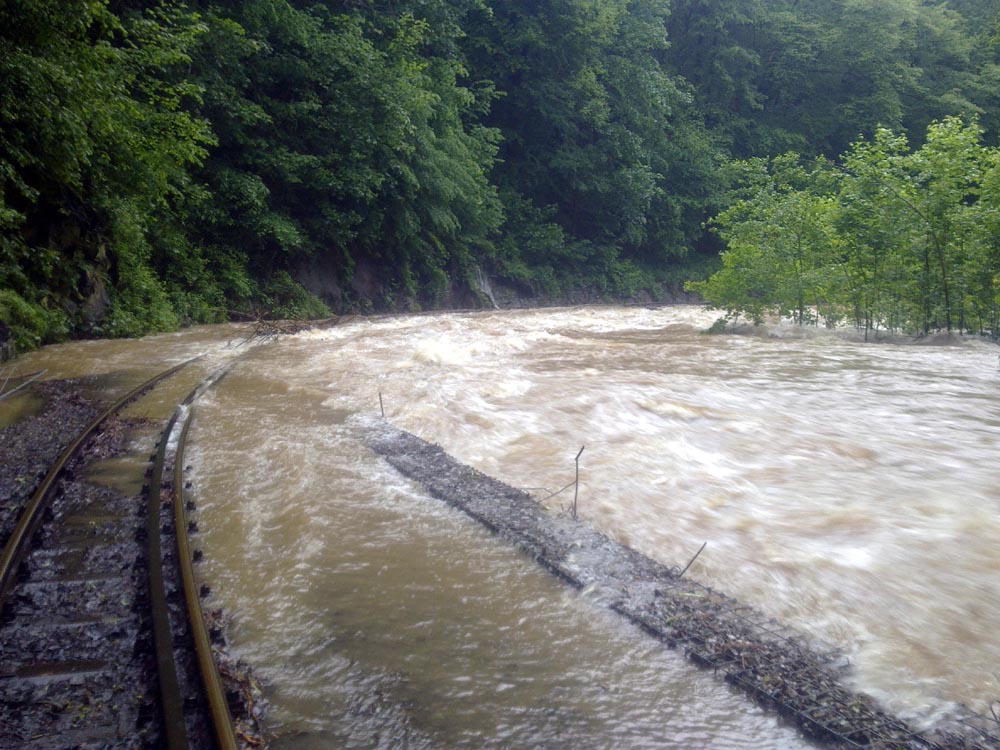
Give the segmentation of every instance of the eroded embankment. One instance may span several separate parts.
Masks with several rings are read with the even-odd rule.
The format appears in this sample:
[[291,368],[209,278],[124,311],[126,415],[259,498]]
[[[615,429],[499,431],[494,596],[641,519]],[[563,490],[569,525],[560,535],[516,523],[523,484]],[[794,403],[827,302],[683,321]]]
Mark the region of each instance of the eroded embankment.
[[384,423],[369,435],[369,446],[403,474],[423,485],[432,495],[460,509],[512,543],[562,579],[579,588],[594,592],[608,607],[637,624],[672,647],[682,648],[693,661],[713,668],[718,675],[797,724],[806,735],[846,747],[885,748],[975,748],[984,750],[1000,748],[1000,726],[962,722],[919,734],[901,720],[882,711],[871,698],[850,689],[846,683],[848,664],[844,659],[735,600],[681,575],[678,568],[669,568],[609,538],[567,514],[552,515],[525,493],[455,461],[439,447]]

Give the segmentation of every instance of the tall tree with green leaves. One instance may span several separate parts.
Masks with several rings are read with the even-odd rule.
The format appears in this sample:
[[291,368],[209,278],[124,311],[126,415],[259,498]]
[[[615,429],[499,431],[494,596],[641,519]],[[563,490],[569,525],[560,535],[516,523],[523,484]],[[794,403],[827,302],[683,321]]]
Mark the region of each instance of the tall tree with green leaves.
[[795,154],[746,164],[741,181],[745,195],[713,220],[727,245],[722,270],[707,281],[690,285],[712,304],[732,314],[746,314],[760,321],[767,313],[790,315],[803,323],[810,308],[829,320],[850,316],[866,334],[883,328],[927,335],[931,330],[998,332],[995,325],[1000,271],[995,235],[1000,207],[996,190],[1000,151],[982,145],[980,127],[956,117],[930,124],[923,144],[913,151],[905,137],[881,128],[872,139],[856,142],[837,171],[802,169]]
[[706,281],[689,285],[709,302],[733,315],[743,314],[760,323],[768,313],[791,318],[799,324],[818,321],[818,314],[830,319],[837,314],[837,288],[831,273],[841,251],[839,238],[835,230],[839,207],[831,188],[836,184],[829,174],[829,165],[821,161],[803,167],[798,154],[790,153],[770,160],[754,159],[734,166],[738,171],[741,197],[712,220],[713,227],[723,239],[727,248],[722,255],[723,268]]
[[214,198],[203,224],[204,237],[221,255],[245,256],[255,278],[284,280],[268,294],[277,303],[288,287],[288,273],[316,267],[332,279],[339,305],[374,304],[386,307],[439,301],[453,274],[468,273],[472,249],[486,247],[500,220],[499,203],[489,180],[497,135],[479,125],[474,114],[486,104],[461,81],[465,72],[459,56],[435,56],[434,49],[449,49],[449,36],[460,33],[454,25],[437,28],[401,8],[365,12],[339,3],[301,5],[277,0],[255,0],[249,3],[209,4],[204,9],[212,28],[197,61],[206,86],[205,112],[220,134],[221,144],[207,164],[204,178]]
[[45,2],[4,4],[0,16],[0,166],[0,284],[4,319],[16,319],[26,345],[46,340],[72,327],[121,334],[176,325],[177,319],[164,286],[148,265],[154,250],[150,237],[155,225],[168,217],[191,193],[190,168],[203,160],[213,139],[206,122],[189,114],[185,104],[198,96],[198,89],[178,75],[203,27],[184,7],[155,3],[113,12],[108,2]]
[[467,46],[472,67],[494,82],[499,95],[487,120],[503,134],[495,176],[508,210],[507,240],[499,250],[499,270],[521,276],[531,285],[585,284],[625,293],[656,269],[662,270],[686,252],[699,232],[707,196],[714,194],[717,153],[692,109],[691,93],[685,84],[665,69],[667,6],[653,0],[547,0],[541,3],[512,0],[496,3],[470,27]]
[[710,126],[729,141],[735,157],[774,155],[788,150],[834,158],[860,136],[870,136],[880,126],[909,131],[915,139],[921,137],[930,121],[954,114],[973,115],[988,92],[979,84],[971,54],[974,46],[963,28],[962,17],[944,4],[905,0],[762,0],[734,3],[717,0],[674,0],[669,28],[672,41],[668,61],[693,85]]
[[970,253],[976,253],[976,246],[966,234],[966,215],[977,200],[982,177],[981,164],[984,154],[980,141],[981,129],[975,124],[967,125],[958,118],[949,118],[930,125],[924,146],[910,153],[905,137],[881,129],[871,142],[858,142],[844,162],[853,180],[870,185],[879,197],[879,205],[894,216],[893,225],[900,229],[895,241],[902,246],[901,255],[907,259],[911,288],[905,296],[917,301],[921,328],[925,333],[936,327],[950,331],[965,320],[964,301],[967,285],[964,271]]

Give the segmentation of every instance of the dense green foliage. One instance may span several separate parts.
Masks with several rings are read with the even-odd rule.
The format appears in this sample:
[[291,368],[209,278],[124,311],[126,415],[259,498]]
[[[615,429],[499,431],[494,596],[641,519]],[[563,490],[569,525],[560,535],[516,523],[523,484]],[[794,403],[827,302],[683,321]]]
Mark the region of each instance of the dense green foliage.
[[[735,157],[772,155],[790,150],[835,157],[860,135],[871,135],[878,126],[906,130],[919,136],[933,118],[979,112],[979,99],[989,98],[972,55],[977,49],[991,47],[991,37],[977,36],[986,28],[994,30],[1000,6],[997,2],[922,2],[911,0],[746,0],[734,3],[723,0],[674,0],[669,29],[672,41],[671,62],[693,84],[709,125],[725,135]],[[953,7],[970,12],[969,24]]]
[[716,172],[721,156],[697,117],[689,87],[664,64],[667,51],[667,5],[659,0],[603,0],[596,2],[514,0],[492,4],[492,12],[469,45],[473,68],[493,83],[499,95],[487,119],[503,136],[495,178],[508,209],[506,231],[498,249],[499,270],[542,291],[557,291],[569,283],[625,295],[663,275],[694,243],[717,183]]
[[791,317],[800,323],[849,319],[866,334],[883,330],[925,334],[933,330],[995,333],[1000,327],[1000,149],[983,146],[981,128],[953,117],[931,124],[922,147],[911,149],[905,137],[880,128],[872,139],[855,142],[838,167],[826,162],[803,166],[795,153],[741,164],[743,196],[713,221],[727,243],[722,269],[708,280],[691,285],[713,305],[760,321],[768,312]]
[[[482,304],[481,274],[526,296],[659,294],[712,261],[724,240],[729,248],[723,275],[701,289],[717,303],[755,315],[774,305],[804,320],[815,306],[856,316],[868,327],[995,329],[997,253],[989,238],[1000,180],[990,166],[1000,125],[1000,46],[995,42],[1000,0],[408,0],[247,0],[11,0],[0,7],[0,314],[22,349],[71,334],[130,335],[243,313],[317,317],[337,311]],[[763,254],[746,289],[720,280],[752,245]],[[808,158],[844,156],[841,166],[774,156],[792,149]],[[705,231],[705,220],[720,211],[716,235]]]
[[73,326],[122,334],[175,326],[179,318],[168,297],[167,285],[153,269],[157,228],[172,221],[194,189],[191,171],[204,160],[214,139],[209,125],[184,105],[198,93],[193,83],[170,74],[190,60],[189,52],[202,28],[194,15],[176,6],[112,13],[104,2],[6,2],[0,14],[3,36],[0,46],[0,186],[0,275],[4,316],[10,316],[24,343],[48,340],[64,332],[72,320]]

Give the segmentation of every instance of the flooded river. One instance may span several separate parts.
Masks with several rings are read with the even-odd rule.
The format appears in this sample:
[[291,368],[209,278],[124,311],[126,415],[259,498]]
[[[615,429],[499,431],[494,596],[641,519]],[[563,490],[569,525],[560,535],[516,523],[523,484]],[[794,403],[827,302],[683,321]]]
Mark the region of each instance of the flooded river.
[[932,345],[864,344],[833,333],[780,326],[749,334],[704,335],[716,315],[693,307],[654,309],[594,308],[362,319],[256,346],[242,344],[238,327],[210,327],[133,342],[91,342],[52,347],[22,359],[24,368],[50,367],[50,376],[135,371],[205,352],[202,371],[232,360],[229,375],[198,404],[190,461],[214,603],[233,613],[233,649],[257,666],[269,682],[283,749],[366,747],[784,748],[802,745],[796,734],[599,606],[551,578],[533,563],[397,474],[365,447],[365,435],[383,407],[387,418],[490,475],[532,492],[556,513],[572,501],[572,490],[544,499],[574,479],[574,459],[582,445],[579,513],[589,524],[669,565],[684,565],[705,541],[708,545],[688,574],[846,651],[855,666],[854,684],[917,723],[930,721],[961,700],[980,710],[1000,694],[1000,379],[996,347],[976,340]]

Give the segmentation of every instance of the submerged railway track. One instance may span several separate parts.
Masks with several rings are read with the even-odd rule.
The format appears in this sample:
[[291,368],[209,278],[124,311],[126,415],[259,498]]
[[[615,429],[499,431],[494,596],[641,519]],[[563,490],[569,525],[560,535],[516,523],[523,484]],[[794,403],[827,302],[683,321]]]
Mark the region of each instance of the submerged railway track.
[[[200,600],[188,532],[184,447],[197,396],[223,373],[205,379],[184,398],[160,436],[143,492],[132,494],[90,484],[83,469],[96,438],[126,405],[184,366],[160,373],[96,416],[80,403],[74,415],[80,435],[66,433],[67,448],[45,460],[52,465],[25,480],[35,486],[0,515],[0,748],[46,750],[69,748],[230,748],[249,744],[231,714],[233,688],[221,684]],[[840,655],[820,653],[808,640],[713,590],[684,578],[684,572],[655,563],[565,517],[549,518],[528,496],[458,464],[436,447],[384,424],[371,435],[369,445],[395,468],[505,538],[572,586],[593,591],[595,599],[799,726],[806,735],[839,747],[864,749],[993,750],[1000,747],[1000,719],[968,714],[953,731],[920,732],[884,712],[872,701],[851,691]],[[0,505],[11,484],[0,475]]]
[[164,371],[132,390],[90,420],[66,445],[31,491],[4,497],[7,526],[0,529],[0,748],[12,750],[78,748],[235,748],[259,742],[249,727],[233,721],[228,697],[239,697],[241,690],[221,682],[194,572],[184,487],[183,451],[196,397],[224,373],[218,372],[202,381],[177,408],[160,437],[141,492],[135,495],[90,483],[83,473],[89,454],[104,432],[113,432],[122,409],[188,365],[190,361]]

